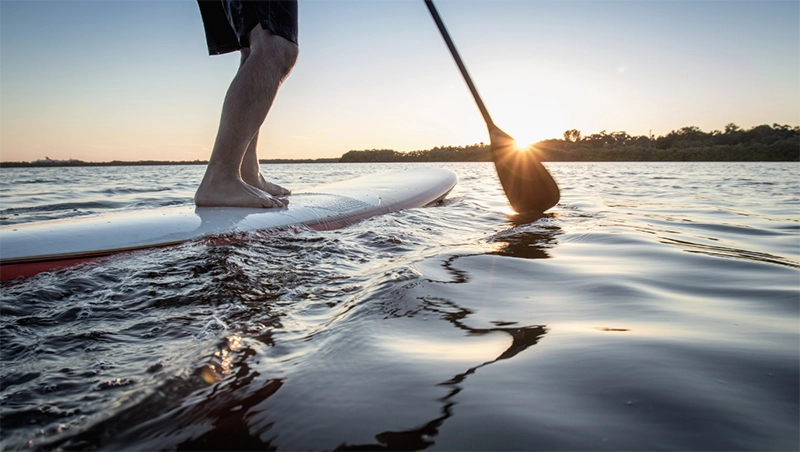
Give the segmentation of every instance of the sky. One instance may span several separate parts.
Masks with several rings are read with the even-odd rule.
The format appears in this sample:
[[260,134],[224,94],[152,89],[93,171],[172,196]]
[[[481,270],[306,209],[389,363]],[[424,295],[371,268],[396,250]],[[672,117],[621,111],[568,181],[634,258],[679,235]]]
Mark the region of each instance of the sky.
[[[495,123],[523,144],[561,136],[566,129],[578,129],[585,135],[605,131],[625,131],[632,135],[663,135],[687,125],[707,131],[722,130],[728,122],[747,128],[762,124],[800,125],[800,1],[785,1],[666,1],[436,0],[438,9]],[[77,158],[84,161],[139,160],[206,160],[211,152],[225,92],[239,65],[238,53],[209,57],[198,7],[195,1],[35,1],[0,0],[0,161]],[[422,0],[299,0],[300,58],[280,90],[259,137],[259,158],[297,159],[338,157],[350,150],[383,149],[406,151],[488,142],[487,128]]]

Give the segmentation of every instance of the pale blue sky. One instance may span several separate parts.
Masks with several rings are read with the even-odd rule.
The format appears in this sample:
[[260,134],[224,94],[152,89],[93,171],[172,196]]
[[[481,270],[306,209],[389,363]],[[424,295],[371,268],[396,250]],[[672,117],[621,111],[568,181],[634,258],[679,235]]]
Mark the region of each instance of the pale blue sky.
[[[730,121],[746,128],[765,123],[800,124],[800,1],[640,1],[438,0],[438,8],[496,123],[523,143],[561,135],[564,130],[576,128],[588,135],[602,130],[661,135],[691,124],[706,130],[721,129]],[[198,6],[194,1],[0,1],[0,159],[4,161],[68,158],[96,161],[149,159],[170,160],[207,159],[216,132],[222,99],[238,65],[238,54],[208,57]],[[489,139],[483,122],[422,0],[300,1],[300,60],[281,90],[263,130],[259,149],[261,158],[302,158],[337,157],[351,149],[390,148],[402,151],[475,143]]]

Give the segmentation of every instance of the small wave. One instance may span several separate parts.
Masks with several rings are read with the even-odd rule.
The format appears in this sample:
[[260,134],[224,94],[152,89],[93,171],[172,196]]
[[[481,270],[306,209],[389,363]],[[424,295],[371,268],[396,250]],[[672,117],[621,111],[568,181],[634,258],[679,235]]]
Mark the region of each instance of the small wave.
[[126,204],[110,201],[89,201],[87,202],[75,202],[47,204],[31,207],[25,207],[11,208],[0,210],[0,215],[7,215],[24,214],[44,212],[67,211],[73,211],[85,209],[96,209],[98,210],[120,208]]
[[800,263],[790,259],[767,253],[755,251],[740,249],[732,247],[720,246],[698,243],[686,240],[681,240],[673,238],[661,238],[662,243],[678,245],[690,252],[694,252],[716,257],[726,257],[780,265],[792,268],[800,268]]
[[150,193],[154,192],[158,193],[172,191],[174,190],[174,187],[170,186],[155,187],[151,186],[139,188],[131,187],[119,187],[107,188],[96,191],[96,193],[103,195],[126,195],[144,193]]

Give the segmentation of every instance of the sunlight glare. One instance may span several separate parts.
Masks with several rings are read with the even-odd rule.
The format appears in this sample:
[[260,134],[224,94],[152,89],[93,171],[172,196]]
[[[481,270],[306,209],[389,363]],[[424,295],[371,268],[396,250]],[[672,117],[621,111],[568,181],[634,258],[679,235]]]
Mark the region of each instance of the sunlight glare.
[[515,139],[514,146],[518,152],[527,152],[533,149],[533,145],[540,140],[523,140]]
[[551,137],[543,136],[540,130],[532,129],[529,124],[516,124],[512,123],[508,128],[504,125],[504,130],[515,139],[515,146],[520,150],[527,150],[533,146],[535,143]]
[[388,344],[393,353],[413,356],[417,359],[424,359],[438,361],[467,362],[480,363],[494,360],[511,346],[512,340],[508,335],[497,332],[478,336],[463,336],[456,338],[428,337],[420,336],[398,337]]

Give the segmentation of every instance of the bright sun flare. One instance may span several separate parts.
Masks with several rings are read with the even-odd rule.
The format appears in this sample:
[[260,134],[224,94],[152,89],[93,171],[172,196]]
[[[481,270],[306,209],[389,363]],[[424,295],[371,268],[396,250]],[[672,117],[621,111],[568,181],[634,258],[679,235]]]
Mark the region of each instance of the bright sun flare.
[[525,150],[530,148],[531,146],[545,138],[543,138],[535,134],[535,131],[529,130],[524,129],[526,128],[522,128],[518,130],[512,129],[507,131],[515,140],[516,147],[521,150]]
[[541,141],[537,139],[515,138],[515,146],[516,146],[518,150],[527,150],[533,146],[536,142]]

